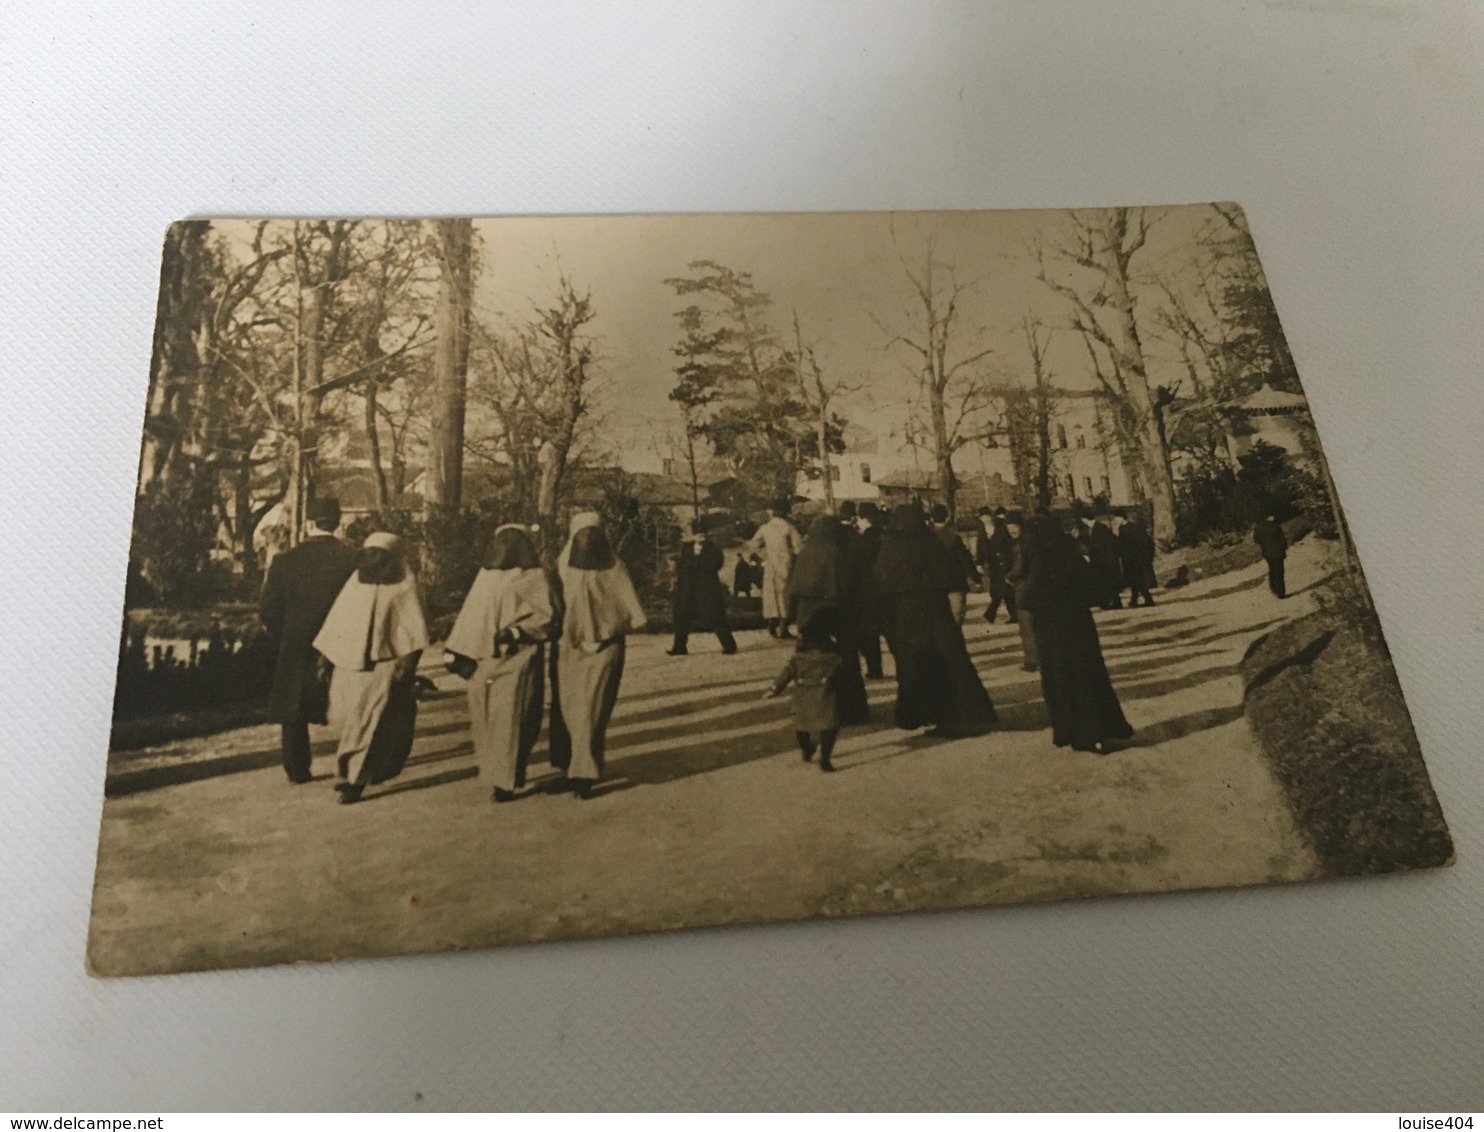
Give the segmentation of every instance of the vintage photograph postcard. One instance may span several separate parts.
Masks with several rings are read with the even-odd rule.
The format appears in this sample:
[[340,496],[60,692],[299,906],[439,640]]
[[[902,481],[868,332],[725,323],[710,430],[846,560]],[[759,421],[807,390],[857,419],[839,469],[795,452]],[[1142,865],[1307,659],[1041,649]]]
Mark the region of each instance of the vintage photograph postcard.
[[410,953],[670,929],[1286,882],[1445,865],[1453,852],[1246,219],[1235,203],[1058,211],[179,222],[166,233],[141,451],[88,953],[95,975],[136,975]]

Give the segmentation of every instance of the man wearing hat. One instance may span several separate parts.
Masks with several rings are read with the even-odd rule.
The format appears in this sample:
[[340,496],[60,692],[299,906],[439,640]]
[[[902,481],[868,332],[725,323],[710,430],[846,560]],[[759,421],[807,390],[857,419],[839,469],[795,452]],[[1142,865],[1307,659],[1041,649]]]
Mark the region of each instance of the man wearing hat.
[[333,536],[341,516],[338,500],[329,496],[312,499],[307,508],[309,525],[303,542],[273,558],[260,599],[260,617],[274,643],[276,659],[268,706],[268,719],[281,724],[283,766],[291,783],[311,781],[308,723],[326,723],[327,691],[318,677],[316,656],[312,644],[329,611],[357,563],[357,551]]
[[866,676],[870,679],[883,679],[880,601],[875,582],[875,569],[883,538],[882,515],[877,503],[868,501],[859,505],[856,518],[859,533],[849,544],[847,561],[853,587],[855,628],[858,647],[866,667]]
[[1267,566],[1269,588],[1273,595],[1281,599],[1286,597],[1285,562],[1288,543],[1281,524],[1277,520],[1275,513],[1267,513],[1255,524],[1253,537],[1258,546]]
[[944,547],[956,567],[956,575],[962,575],[962,583],[948,593],[950,608],[958,625],[962,626],[967,608],[967,596],[971,587],[979,582],[979,574],[974,558],[950,523],[950,511],[946,504],[934,503],[929,513],[933,534]]
[[1107,508],[1101,507],[1094,512],[1092,522],[1088,525],[1086,551],[1089,561],[1098,604],[1105,610],[1122,609],[1121,591],[1124,587],[1118,541],[1109,524],[1110,514]]
[[1014,591],[1007,581],[1007,575],[1013,563],[1015,547],[1014,539],[1007,525],[1008,511],[1002,506],[993,511],[992,515],[987,507],[980,510],[981,533],[977,548],[977,559],[983,571],[990,600],[984,614],[984,619],[992,625],[1003,602],[1009,623],[1017,623],[1017,609]]

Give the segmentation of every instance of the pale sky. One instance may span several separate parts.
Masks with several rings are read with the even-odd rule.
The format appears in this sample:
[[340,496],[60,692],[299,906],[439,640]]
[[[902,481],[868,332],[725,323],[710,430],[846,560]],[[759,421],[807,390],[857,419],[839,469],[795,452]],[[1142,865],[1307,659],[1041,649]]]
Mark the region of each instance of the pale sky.
[[[938,263],[953,265],[961,281],[973,283],[963,296],[953,357],[991,347],[995,353],[984,363],[1029,382],[1029,362],[1019,321],[1027,311],[1050,327],[1065,327],[1069,304],[1038,280],[1031,247],[1038,236],[1052,246],[1069,223],[1065,211],[1006,211],[894,213],[720,214],[492,218],[474,221],[483,241],[475,313],[493,327],[529,316],[534,302],[549,303],[563,270],[579,290],[589,290],[597,315],[588,328],[598,342],[593,409],[606,445],[629,469],[656,469],[679,431],[677,407],[669,400],[680,330],[674,314],[691,300],[677,297],[663,280],[688,273],[688,263],[705,258],[752,274],[755,287],[773,297],[769,320],[782,341],[790,341],[793,310],[827,375],[861,388],[838,405],[841,415],[877,436],[880,468],[889,472],[912,462],[902,445],[902,429],[916,385],[904,346],[892,347],[877,321],[908,334],[916,325],[903,258],[920,270],[928,236],[936,239]],[[1149,243],[1134,260],[1135,271],[1189,283],[1191,242],[1213,215],[1205,204],[1152,208]],[[1052,381],[1072,390],[1096,385],[1080,335],[1059,328],[1047,354]],[[1157,339],[1150,318],[1141,325],[1151,379],[1167,384],[1185,373],[1172,346]],[[247,221],[221,221],[215,226],[238,244],[251,229]],[[1070,282],[1079,270],[1048,256],[1048,268]],[[1152,311],[1160,298],[1152,288],[1143,288],[1140,311]]]
[[[864,389],[841,405],[842,414],[877,433],[888,469],[909,459],[895,454],[913,385],[902,346],[892,349],[875,320],[906,330],[912,328],[911,293],[900,257],[920,266],[927,236],[936,236],[938,261],[955,265],[960,279],[975,282],[964,300],[959,336],[964,352],[993,347],[991,361],[1028,378],[1029,364],[1019,324],[1027,311],[1053,326],[1066,324],[1067,302],[1038,281],[1030,247],[1038,234],[1051,244],[1068,221],[1061,211],[989,211],[983,212],[698,215],[504,218],[475,221],[483,240],[483,273],[475,298],[480,317],[497,322],[502,312],[519,316],[553,294],[560,271],[592,296],[602,384],[595,407],[603,416],[606,436],[632,466],[655,461],[679,420],[667,395],[674,382],[674,347],[681,333],[674,313],[687,304],[662,281],[686,273],[691,260],[709,259],[752,274],[755,286],[774,299],[770,322],[781,337],[789,338],[794,308],[827,374],[841,376]],[[1212,214],[1204,205],[1155,209],[1148,245],[1134,261],[1135,267],[1180,275],[1191,239]],[[1091,388],[1095,383],[1080,335],[1063,329],[1053,339],[1049,359],[1053,379],[1066,388]],[[1180,375],[1173,352],[1154,341],[1145,344],[1152,377]]]

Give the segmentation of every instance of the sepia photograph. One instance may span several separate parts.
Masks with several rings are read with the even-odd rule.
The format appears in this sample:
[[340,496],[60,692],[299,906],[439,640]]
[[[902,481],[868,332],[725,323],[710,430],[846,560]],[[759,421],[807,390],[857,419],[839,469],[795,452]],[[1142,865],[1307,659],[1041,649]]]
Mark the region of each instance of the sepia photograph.
[[1448,865],[1454,853],[1256,246],[1240,206],[1223,203],[1030,211],[180,221],[166,232],[144,418],[88,946],[93,975],[129,976],[426,952],[666,930],[1307,881]]

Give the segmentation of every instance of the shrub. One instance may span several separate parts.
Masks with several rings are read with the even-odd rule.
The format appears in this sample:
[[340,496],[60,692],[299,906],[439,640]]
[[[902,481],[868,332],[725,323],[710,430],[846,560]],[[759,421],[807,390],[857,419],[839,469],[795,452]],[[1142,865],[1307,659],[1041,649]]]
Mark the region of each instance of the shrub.
[[212,559],[219,529],[214,506],[214,481],[211,474],[183,471],[168,480],[154,480],[136,500],[131,547],[132,596],[136,599],[147,598],[175,607],[193,607],[236,595],[237,588],[229,565]]
[[1189,468],[1176,484],[1176,523],[1179,543],[1190,545],[1227,533],[1247,531],[1262,515],[1273,514],[1282,522],[1306,515],[1320,537],[1335,537],[1335,520],[1322,476],[1294,460],[1287,451],[1260,440],[1249,452],[1240,457],[1235,468],[1215,458]]
[[144,631],[131,628],[126,620],[122,634],[113,715],[115,721],[219,709],[229,705],[248,704],[261,705],[266,701],[275,658],[271,642],[263,632],[255,632],[240,639],[216,624],[204,638],[189,638],[185,655],[177,655],[175,646],[149,645]]

